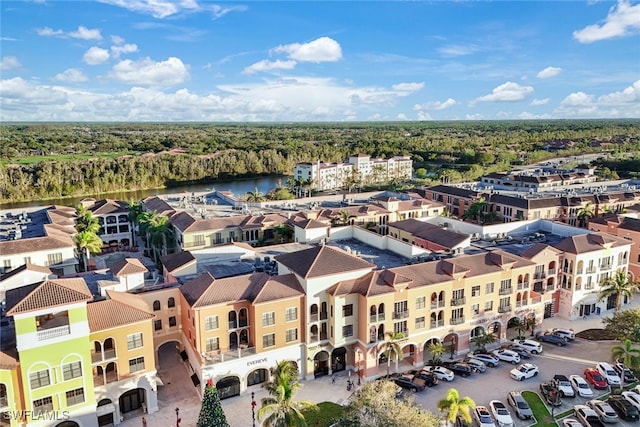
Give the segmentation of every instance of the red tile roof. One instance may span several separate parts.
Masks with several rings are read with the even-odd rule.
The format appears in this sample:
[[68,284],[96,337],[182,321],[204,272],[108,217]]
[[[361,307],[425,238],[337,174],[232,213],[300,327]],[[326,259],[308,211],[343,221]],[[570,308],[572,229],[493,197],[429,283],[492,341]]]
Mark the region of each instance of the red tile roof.
[[109,268],[113,275],[117,277],[129,275],[139,273],[145,273],[149,271],[141,262],[138,258],[126,258],[115,262],[109,265]]
[[[108,299],[87,304],[89,328],[91,332],[106,330],[121,326],[127,326],[139,322],[148,321],[156,317],[154,314],[144,310],[141,310],[133,306],[114,299]],[[134,295],[129,294],[129,297],[136,297]]]
[[584,253],[602,250],[605,246],[614,247],[629,245],[633,244],[633,242],[604,233],[593,233],[591,234],[585,234],[567,237],[558,243],[555,248],[565,252],[576,254]]
[[9,290],[6,293],[7,310],[7,315],[11,316],[32,311],[63,306],[85,301],[90,301],[92,296],[83,278],[70,278],[68,279],[56,279],[46,280],[40,283]]
[[305,279],[349,272],[354,270],[371,269],[375,268],[376,266],[344,251],[335,247],[325,246],[319,246],[308,249],[276,256],[275,259],[289,269]]

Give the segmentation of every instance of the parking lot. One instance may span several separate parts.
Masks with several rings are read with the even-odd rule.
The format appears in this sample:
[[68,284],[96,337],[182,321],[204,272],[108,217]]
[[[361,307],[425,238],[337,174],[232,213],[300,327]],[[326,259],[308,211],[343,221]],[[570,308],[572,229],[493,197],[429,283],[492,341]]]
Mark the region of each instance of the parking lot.
[[[489,402],[495,398],[505,403],[508,392],[514,390],[520,391],[524,390],[539,391],[539,384],[544,381],[550,381],[555,374],[563,374],[567,376],[574,374],[582,375],[585,368],[594,367],[597,362],[609,360],[610,344],[577,339],[565,347],[558,347],[543,343],[544,350],[541,355],[534,356],[525,361],[538,365],[541,373],[536,377],[521,381],[516,381],[510,378],[509,372],[515,366],[503,361],[497,368],[488,368],[485,373],[475,374],[467,378],[456,377],[453,382],[440,381],[438,385],[415,394],[415,401],[426,409],[437,412],[437,403],[444,395],[449,388],[456,388],[461,396],[469,396],[479,405],[489,406]],[[558,414],[572,409],[575,404],[584,404],[588,400],[598,398],[607,391],[593,390],[595,395],[591,398],[575,397],[562,399],[562,406],[556,407],[554,413]],[[529,426],[531,422],[519,420],[511,411],[516,427]],[[637,427],[639,423],[620,420],[616,426]]]

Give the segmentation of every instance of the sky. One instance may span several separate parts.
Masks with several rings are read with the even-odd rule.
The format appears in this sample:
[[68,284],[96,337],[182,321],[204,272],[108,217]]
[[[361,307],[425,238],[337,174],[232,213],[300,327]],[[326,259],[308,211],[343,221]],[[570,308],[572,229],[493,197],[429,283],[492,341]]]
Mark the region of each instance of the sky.
[[4,1],[0,2],[0,121],[303,122],[555,119],[596,118],[640,118],[640,1],[314,1],[237,1],[223,3],[195,0]]

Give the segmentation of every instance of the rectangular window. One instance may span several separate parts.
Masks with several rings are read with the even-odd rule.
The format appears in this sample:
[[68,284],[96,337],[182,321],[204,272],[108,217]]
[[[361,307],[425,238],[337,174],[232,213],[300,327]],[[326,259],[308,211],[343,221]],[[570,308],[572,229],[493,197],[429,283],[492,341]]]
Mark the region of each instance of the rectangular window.
[[275,325],[275,312],[269,312],[267,313],[263,313],[262,316],[262,321],[263,327]]
[[494,283],[492,282],[490,282],[486,284],[485,290],[485,294],[490,294],[494,292]]
[[511,287],[511,279],[506,279],[501,281],[501,289],[507,289]]
[[291,308],[287,308],[285,314],[285,318],[287,322],[297,320],[298,317],[297,312],[297,307],[289,307]]
[[479,314],[479,304],[473,304],[471,307],[471,311],[473,315],[475,315]]
[[486,301],[484,307],[484,311],[487,312],[492,311],[493,309],[493,301]]
[[217,337],[212,337],[214,338],[210,338],[206,339],[206,351],[208,352],[215,351],[219,350],[219,338]]
[[204,246],[205,244],[205,236],[203,235],[194,235],[194,245],[197,246]]
[[474,285],[472,288],[472,297],[476,297],[480,296],[481,289],[480,285]]
[[210,316],[206,316],[205,319],[205,331],[208,331],[218,329],[218,317],[217,315],[214,315]]
[[51,396],[40,399],[34,400],[33,403],[33,409],[35,413],[52,411],[53,409],[52,397]]
[[177,324],[176,318],[175,316],[171,316],[170,318],[169,316],[169,326],[171,327],[175,327]]
[[58,253],[49,254],[47,255],[48,261],[48,265],[54,265],[62,262],[62,253],[60,252]]
[[48,370],[42,370],[40,371],[34,372],[29,375],[31,389],[35,389],[46,386],[50,385],[50,378]]
[[343,338],[345,338],[353,336],[353,325],[344,325],[342,329],[342,334]]
[[142,333],[135,333],[137,334],[132,334],[127,336],[127,344],[128,350],[132,350],[143,346],[143,338]]
[[274,333],[270,333],[272,334],[263,335],[263,347],[270,347],[275,346],[275,335]]
[[83,388],[80,388],[72,390],[66,392],[66,398],[67,406],[71,406],[79,404],[84,403],[85,399],[84,394],[84,390]]
[[298,338],[298,329],[296,328],[292,328],[294,329],[290,329],[286,330],[286,342],[292,342],[297,340]]
[[144,362],[144,357],[137,357],[139,358],[131,359],[129,361],[129,369],[130,373],[141,371],[145,369]]
[[426,298],[427,297],[424,296],[416,298],[416,309],[424,309],[426,306]]
[[500,307],[509,307],[510,305],[510,297],[500,298]]
[[425,328],[425,317],[423,316],[415,319],[415,328],[417,329],[421,329]]
[[395,322],[394,325],[394,333],[398,334],[402,334],[406,337],[408,333],[407,325],[407,321],[405,320],[406,321]]
[[76,361],[78,362],[74,362],[64,365],[63,366],[63,378],[65,381],[80,377],[82,376],[82,370],[81,361]]
[[459,308],[457,309],[453,309],[451,313],[452,313],[452,319],[460,319],[464,317],[463,314],[463,308]]
[[154,321],[154,329],[155,331],[159,331],[162,330],[162,320],[160,319]]
[[353,305],[351,304],[347,304],[342,307],[342,311],[343,317],[348,317],[353,315]]

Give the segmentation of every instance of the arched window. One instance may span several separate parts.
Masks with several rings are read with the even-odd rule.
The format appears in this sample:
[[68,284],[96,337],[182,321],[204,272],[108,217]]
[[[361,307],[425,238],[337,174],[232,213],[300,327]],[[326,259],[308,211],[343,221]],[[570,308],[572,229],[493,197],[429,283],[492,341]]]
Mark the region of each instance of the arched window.
[[168,300],[168,307],[170,308],[174,308],[175,306],[175,299],[172,297],[171,296]]
[[159,311],[161,309],[161,305],[160,301],[156,300],[153,303],[153,310],[155,311]]

